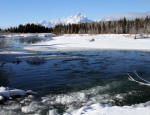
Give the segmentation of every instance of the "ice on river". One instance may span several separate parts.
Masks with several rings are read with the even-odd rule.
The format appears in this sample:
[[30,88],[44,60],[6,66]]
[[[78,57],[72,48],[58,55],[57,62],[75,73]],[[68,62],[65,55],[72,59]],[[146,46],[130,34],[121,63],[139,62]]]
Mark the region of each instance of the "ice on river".
[[28,38],[41,37],[50,37],[55,36],[53,34],[49,33],[24,33],[26,34],[21,33],[19,34],[5,34],[2,36],[7,37],[23,37]]
[[[2,105],[0,107],[0,112],[4,114],[16,115],[22,113],[28,114],[32,114],[43,115],[43,114],[48,115],[57,115],[61,114],[66,115],[121,115],[134,115],[132,114],[139,115],[149,115],[150,113],[150,102],[142,103],[129,106],[118,106],[111,104],[106,104],[112,102],[117,99],[121,101],[123,100],[124,96],[129,95],[129,94],[119,94],[111,95],[107,93],[105,95],[105,93],[100,95],[99,93],[109,90],[112,86],[117,87],[118,86],[111,85],[107,85],[105,86],[100,86],[94,87],[90,89],[77,92],[73,92],[68,94],[48,95],[46,96],[41,98],[41,100],[32,100],[33,96],[24,97],[26,98],[21,101],[20,100],[20,104],[18,103]],[[0,99],[3,99],[3,96],[8,97],[16,95],[24,95],[28,93],[23,90],[15,89],[10,90],[9,88],[4,87],[0,87]],[[59,113],[59,104],[61,109],[64,105],[65,106],[65,110],[63,113]],[[133,92],[128,92],[132,95]],[[20,113],[16,113],[17,110]]]
[[23,90],[17,89],[10,89],[7,87],[0,87],[0,93],[1,99],[3,97],[7,97],[8,98],[14,96],[23,96],[27,93]]

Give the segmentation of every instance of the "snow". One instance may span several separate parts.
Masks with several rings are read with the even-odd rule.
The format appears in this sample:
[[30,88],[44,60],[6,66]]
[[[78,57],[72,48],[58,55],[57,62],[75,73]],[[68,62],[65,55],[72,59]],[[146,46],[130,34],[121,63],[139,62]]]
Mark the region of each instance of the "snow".
[[74,24],[83,23],[97,21],[95,22],[102,21],[108,21],[119,20],[125,17],[130,20],[132,20],[136,18],[145,18],[146,16],[150,16],[150,12],[140,12],[142,13],[136,12],[129,12],[129,13],[113,14],[109,14],[101,15],[101,18],[98,20],[92,20],[90,19],[86,16],[80,13],[77,13],[76,15],[65,18],[61,18],[55,19],[48,21],[44,20],[38,23],[39,24],[46,27],[54,27],[59,24],[66,25],[70,24]]
[[0,96],[0,101],[1,101],[5,98],[3,96]]
[[94,87],[90,89],[77,92],[70,93],[66,94],[62,94],[54,96],[49,95],[45,97],[42,97],[42,103],[47,104],[45,103],[56,104],[69,105],[68,108],[69,109],[71,109],[75,107],[71,107],[71,105],[76,103],[76,104],[80,105],[84,104],[82,105],[89,104],[99,102],[104,103],[108,103],[106,102],[112,101],[113,98],[116,98],[112,96],[106,93],[107,94],[100,94],[99,96],[99,93],[110,89],[112,87],[116,87],[113,85],[117,82],[113,83],[109,85],[104,86],[100,86]]
[[33,54],[31,53],[27,53],[23,52],[19,51],[21,52],[17,51],[6,51],[2,50],[4,51],[0,51],[0,54]]
[[76,34],[72,34],[70,35],[66,34],[61,36],[55,37],[53,37],[53,39],[49,41],[41,42],[30,46],[24,47],[24,49],[34,51],[74,51],[91,50],[97,50],[101,49],[114,50],[137,50],[146,51],[150,51],[150,37],[148,38],[141,37],[140,35],[137,35],[137,39],[134,39],[135,35],[121,34],[106,34],[92,35],[84,34],[86,35]]
[[25,106],[22,107],[21,110],[23,113],[32,113],[36,111],[42,111],[40,110],[45,109],[45,106],[41,106],[39,103],[35,102],[31,102],[29,105]]
[[[113,89],[118,87],[118,83],[114,82],[114,83],[104,86],[100,86],[94,87],[90,89],[85,90],[77,92],[74,92],[66,94],[61,94],[54,96],[49,95],[45,97],[42,98],[42,103],[48,105],[65,105],[67,109],[66,110],[64,114],[65,115],[81,115],[75,113],[84,109],[82,108],[86,108],[93,105],[94,104],[99,103],[105,103],[110,104],[108,105],[105,105],[105,107],[111,107],[107,109],[112,109],[110,108],[115,106],[108,106],[111,105],[113,105],[114,100],[121,100],[125,99],[123,98],[130,94],[127,93],[119,94],[112,95],[107,92],[108,89],[109,91],[112,87]],[[138,104],[138,107],[150,106],[150,104],[148,103],[146,104],[142,104],[139,106]],[[100,111],[97,106],[97,111]],[[90,115],[96,115],[94,114],[87,114]],[[87,112],[91,113],[90,110]],[[132,94],[132,92],[129,93]],[[103,92],[105,91],[106,93]],[[95,109],[94,106],[93,108]],[[116,87],[115,85],[116,83]],[[121,106],[120,108],[122,108]],[[118,115],[120,115],[119,113]],[[119,106],[118,107],[119,109]],[[133,109],[134,111],[134,108]]]
[[8,109],[4,110],[6,109],[0,109],[0,115],[18,115],[17,112],[11,111],[13,110],[6,110]]
[[34,103],[32,103],[28,106],[23,106],[21,109],[22,112],[25,113],[30,113],[36,111],[38,109],[38,105],[37,104],[33,102]]
[[[49,115],[59,115],[58,110],[52,107],[52,105],[57,105],[61,104],[63,105],[67,105],[66,110],[63,114],[64,115],[121,115],[134,115],[132,114],[139,115],[149,115],[150,111],[150,100],[149,102],[137,104],[129,106],[113,106],[109,104],[100,104],[105,100],[114,98],[109,95],[110,94],[100,95],[98,93],[104,90],[104,91],[108,89],[109,90],[113,85],[114,84],[111,85],[101,86],[95,87],[90,89],[72,93],[63,95],[61,94],[60,94],[54,98],[50,96],[43,97],[41,101],[38,101],[30,99],[31,100],[27,102],[29,103],[21,103],[19,104],[15,103],[11,105],[7,105],[2,107],[0,105],[1,109],[0,112],[7,115],[8,114],[14,115],[16,110],[22,110],[20,111],[24,114],[39,114],[43,112],[43,111]],[[4,87],[0,87],[0,91],[1,93],[7,91],[8,92],[10,92],[13,91],[8,88]],[[125,94],[119,94],[114,96],[119,99],[123,99],[123,97],[121,97]],[[17,92],[16,95],[21,94],[23,94]],[[91,99],[87,99],[91,96],[93,97]],[[12,90],[19,91],[23,91],[14,89]],[[9,96],[12,94],[8,94],[5,96]],[[101,102],[97,101],[99,100],[103,100]],[[78,107],[73,106],[75,105],[78,105]],[[98,95],[101,96],[99,98]],[[26,98],[26,100],[28,99],[30,98]],[[50,102],[54,101],[53,102],[53,103]],[[33,91],[28,91],[31,92]],[[95,102],[94,100],[95,97]]]
[[88,22],[92,22],[92,21],[88,19],[85,15],[83,15],[80,13],[79,13],[75,15],[67,18],[63,18],[55,19],[48,21],[42,21],[39,23],[37,23],[46,27],[55,27],[57,25],[61,24],[65,25],[72,24],[84,23]]
[[121,115],[119,114],[124,115],[149,115],[150,113],[150,107],[142,107],[126,106],[121,107],[117,106],[111,106],[99,104],[94,104],[90,106],[87,106],[83,107],[78,110],[71,113],[71,114],[66,113],[63,115]]
[[[18,106],[18,105],[14,108],[20,108],[16,110],[21,110],[21,112],[29,114],[30,113],[38,113],[38,112],[46,109],[48,114],[51,115],[56,115],[58,111],[56,109],[52,108],[46,108],[53,105],[57,105],[61,104],[66,106],[66,110],[64,114],[65,115],[121,115],[134,115],[132,114],[139,115],[149,115],[150,111],[150,102],[149,102],[142,104],[127,106],[110,106],[111,104],[113,105],[113,101],[117,99],[118,100],[123,100],[126,95],[130,95],[128,93],[132,94],[132,92],[125,93],[123,94],[116,94],[112,95],[108,94],[107,91],[111,88],[119,87],[117,82],[113,82],[113,83],[105,86],[101,86],[95,87],[90,89],[77,92],[67,93],[69,94],[50,95],[43,97],[42,98],[39,103],[37,102],[29,102],[25,105],[25,101]],[[69,51],[92,50],[102,49],[117,50],[137,50],[150,51],[150,39],[148,38],[140,37],[138,34],[137,37],[139,39],[134,39],[134,35],[121,35],[113,34],[89,35],[87,34],[83,35],[79,34],[69,35],[65,35],[54,37],[49,41],[45,41],[28,46],[24,47],[24,49],[36,51]],[[28,93],[31,94],[35,94],[37,93],[30,90],[25,92],[24,90],[14,89],[10,89],[6,87],[0,87],[0,100],[3,100],[4,96],[8,98],[12,96],[19,95],[24,95]],[[3,114],[14,114],[13,110],[8,110],[12,107],[9,107],[7,111],[5,109],[1,109],[0,112]],[[22,34],[21,36],[25,37],[31,37],[34,35],[32,34]],[[37,36],[43,37],[48,34],[38,34]],[[102,103],[106,103],[110,105],[108,105],[100,104]],[[24,58],[29,58],[30,56],[29,57],[25,56]],[[20,36],[21,35],[16,35],[13,36]],[[44,59],[40,57],[39,57],[39,59]],[[106,91],[106,92],[106,93],[100,93],[103,92]],[[32,95],[28,97],[32,98]],[[34,58],[35,59],[38,57]],[[29,105],[27,104],[30,103]],[[82,108],[77,108],[80,107]]]
[[49,111],[48,115],[60,115],[58,114],[56,109],[52,109],[54,110],[49,110]]
[[24,90],[16,89],[10,89],[7,87],[0,87],[0,96],[3,96],[0,98],[4,97],[8,98],[12,96],[22,96],[26,95],[26,92]]

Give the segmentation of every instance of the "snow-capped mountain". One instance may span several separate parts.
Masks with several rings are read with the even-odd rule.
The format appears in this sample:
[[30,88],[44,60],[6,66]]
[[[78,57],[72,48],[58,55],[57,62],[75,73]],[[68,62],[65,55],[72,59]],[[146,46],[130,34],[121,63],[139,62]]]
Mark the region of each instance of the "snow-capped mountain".
[[[72,24],[84,23],[89,22],[93,22],[93,20],[88,19],[86,16],[80,13],[76,14],[76,15],[65,18],[61,18],[55,19],[48,21],[42,21],[39,23],[37,24],[39,24],[46,27],[54,27],[59,24],[65,25]],[[150,16],[150,12],[146,12],[140,13],[136,12],[138,13],[134,12],[130,12],[128,13],[116,14],[106,15],[100,16],[102,17],[98,20],[96,21],[109,21],[118,20],[125,17],[130,20],[132,19],[146,17],[146,16]]]
[[71,16],[67,18],[61,18],[48,21],[42,21],[39,23],[37,24],[39,24],[46,27],[54,27],[59,24],[67,25],[70,24],[75,24],[82,23],[91,22],[93,21],[89,19],[84,15],[80,13],[76,14],[78,15]]

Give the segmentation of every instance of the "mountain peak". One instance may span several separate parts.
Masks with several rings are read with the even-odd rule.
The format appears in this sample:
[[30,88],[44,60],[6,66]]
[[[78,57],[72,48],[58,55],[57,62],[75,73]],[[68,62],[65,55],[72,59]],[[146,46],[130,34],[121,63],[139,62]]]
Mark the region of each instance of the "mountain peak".
[[65,25],[72,24],[84,23],[88,22],[92,22],[92,20],[88,19],[86,16],[81,13],[77,13],[76,15],[68,17],[69,18],[60,18],[48,21],[43,21],[38,24],[45,26],[46,27],[55,27],[57,25],[61,24]]
[[81,13],[80,12],[75,15],[77,17],[87,17],[85,16]]

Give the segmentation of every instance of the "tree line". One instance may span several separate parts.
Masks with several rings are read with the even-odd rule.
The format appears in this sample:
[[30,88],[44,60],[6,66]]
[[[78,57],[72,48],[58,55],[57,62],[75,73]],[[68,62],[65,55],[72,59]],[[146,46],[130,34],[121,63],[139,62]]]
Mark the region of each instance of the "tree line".
[[148,17],[142,18],[137,18],[133,20],[128,20],[124,17],[125,18],[115,21],[102,21],[98,22],[84,23],[77,24],[61,25],[57,25],[57,26],[53,28],[53,33],[58,34],[110,34],[108,33],[117,34],[133,34],[150,33],[150,17],[146,16]]
[[48,28],[40,25],[34,24],[19,25],[18,27],[12,27],[5,30],[4,30],[5,32],[20,33],[46,33],[48,32],[56,34],[110,34],[108,33],[117,34],[135,34],[150,33],[150,17],[146,16],[148,17],[142,18],[138,18],[131,20],[127,20],[125,17],[122,19],[114,21],[102,21],[98,22],[82,23],[77,24],[61,25],[56,25],[56,26],[52,28]]
[[26,24],[24,25],[20,25],[17,27],[11,27],[7,29],[3,30],[6,32],[17,33],[51,33],[52,31],[52,29],[50,28],[45,27],[40,25],[34,24]]

